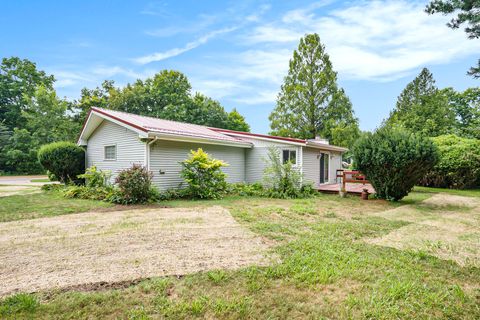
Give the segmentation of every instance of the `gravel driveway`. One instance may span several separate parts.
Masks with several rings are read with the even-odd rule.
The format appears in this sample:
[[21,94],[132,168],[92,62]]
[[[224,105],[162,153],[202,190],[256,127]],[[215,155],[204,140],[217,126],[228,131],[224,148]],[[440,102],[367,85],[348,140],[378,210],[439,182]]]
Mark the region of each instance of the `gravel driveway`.
[[224,268],[230,269],[255,264],[264,264],[268,261],[264,252],[269,248],[265,241],[237,223],[226,209],[217,206],[208,208],[169,209],[151,209],[133,210],[102,213],[92,212],[39,219],[0,223],[0,296],[7,295],[18,291],[29,292],[103,282],[118,282],[163,275],[181,275],[204,270]]

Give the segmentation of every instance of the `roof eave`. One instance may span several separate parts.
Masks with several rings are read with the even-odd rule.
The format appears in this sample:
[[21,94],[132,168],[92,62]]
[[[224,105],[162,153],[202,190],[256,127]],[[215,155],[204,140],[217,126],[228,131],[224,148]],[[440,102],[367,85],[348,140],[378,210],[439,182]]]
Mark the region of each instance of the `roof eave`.
[[335,151],[344,152],[346,152],[350,149],[346,148],[340,147],[327,144],[323,144],[313,143],[309,141],[307,141],[306,146],[309,147],[320,149]]
[[217,145],[230,146],[244,148],[251,148],[254,146],[248,142],[237,141],[239,142],[233,141],[215,139],[211,139],[203,137],[199,137],[184,135],[168,133],[149,131],[148,134],[149,137],[157,137],[157,139],[162,140],[174,141],[185,142],[199,143]]

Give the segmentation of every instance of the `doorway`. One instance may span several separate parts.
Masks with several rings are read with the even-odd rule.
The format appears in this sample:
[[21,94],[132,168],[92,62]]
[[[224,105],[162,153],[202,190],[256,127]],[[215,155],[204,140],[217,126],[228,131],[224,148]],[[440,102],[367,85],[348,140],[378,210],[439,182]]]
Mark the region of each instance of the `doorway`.
[[324,184],[329,182],[329,154],[325,153],[320,153],[320,184]]

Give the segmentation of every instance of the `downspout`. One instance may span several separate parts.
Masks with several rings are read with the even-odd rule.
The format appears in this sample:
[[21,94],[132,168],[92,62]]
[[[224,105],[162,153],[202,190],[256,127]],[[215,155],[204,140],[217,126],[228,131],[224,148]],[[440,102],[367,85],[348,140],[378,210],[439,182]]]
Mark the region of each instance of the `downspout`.
[[153,139],[146,143],[146,165],[147,171],[150,171],[150,145],[157,141],[158,137],[156,135]]

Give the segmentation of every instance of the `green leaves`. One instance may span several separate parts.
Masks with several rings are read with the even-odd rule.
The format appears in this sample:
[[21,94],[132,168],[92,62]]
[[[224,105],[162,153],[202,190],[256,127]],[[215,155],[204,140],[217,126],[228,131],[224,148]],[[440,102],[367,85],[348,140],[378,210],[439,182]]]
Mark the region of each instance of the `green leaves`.
[[43,145],[38,152],[38,160],[45,169],[52,173],[63,183],[78,181],[77,176],[83,173],[85,166],[85,153],[84,149],[71,142],[56,142],[45,145]]
[[101,87],[92,90],[84,89],[77,108],[84,119],[88,110],[94,106],[102,107],[142,115],[214,127],[243,131],[248,131],[249,127],[244,118],[234,109],[231,113],[227,113],[224,108],[219,102],[200,93],[191,94],[191,84],[183,73],[172,70],[163,70],[153,76],[143,81],[139,80],[122,88],[115,88],[113,81],[105,81]]
[[214,159],[200,148],[197,151],[191,150],[189,158],[180,163],[182,167],[181,175],[185,180],[188,185],[187,191],[193,198],[210,199],[220,199],[227,189],[227,184],[225,180],[226,174],[221,171],[222,167],[228,166],[228,164],[220,160]]
[[[318,34],[309,34],[300,40],[298,49],[294,51],[288,74],[285,79],[278,97],[276,106],[269,117],[271,124],[271,134],[302,138],[314,138],[318,135],[331,140],[332,143],[344,146],[350,146],[359,135],[358,119],[354,117],[351,102],[343,90],[338,88],[336,74],[333,70],[329,57],[320,41]],[[341,135],[333,133],[339,127],[346,129]]]
[[398,98],[396,107],[391,113],[387,123],[389,125],[395,125],[403,127],[413,132],[421,133],[427,136],[436,136],[453,132],[455,125],[455,113],[449,105],[448,97],[435,86],[435,81],[430,71],[425,67],[416,78],[406,86]]
[[444,135],[432,139],[433,143],[437,146],[439,153],[439,160],[433,169],[429,171],[421,181],[422,185],[426,186],[447,188],[462,189],[474,187],[480,185],[480,140],[463,138],[453,135]]
[[368,133],[358,140],[353,149],[353,153],[357,168],[364,173],[375,189],[377,197],[388,200],[397,201],[406,196],[426,173],[434,166],[438,158],[436,148],[430,140],[419,135],[408,132],[404,129],[398,128],[383,127],[373,133]]
[[[453,29],[457,29],[461,26],[465,24],[467,25],[464,30],[470,39],[480,39],[480,1],[476,0],[460,1],[462,0],[432,0],[426,7],[425,11],[430,14],[440,13],[445,14],[458,13],[457,16],[451,19],[447,26]],[[480,78],[480,61],[479,59],[477,66],[471,67],[468,74],[476,78]]]

